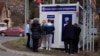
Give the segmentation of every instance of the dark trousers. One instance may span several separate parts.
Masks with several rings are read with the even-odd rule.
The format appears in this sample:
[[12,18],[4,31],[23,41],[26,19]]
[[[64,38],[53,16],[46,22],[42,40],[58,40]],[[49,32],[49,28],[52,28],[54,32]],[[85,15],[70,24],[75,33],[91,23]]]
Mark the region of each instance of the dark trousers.
[[38,52],[38,43],[39,39],[36,39],[32,38],[33,40],[33,52]]
[[74,52],[74,47],[73,40],[66,40],[68,41],[64,41],[65,51],[66,53],[73,54]]
[[74,53],[78,53],[78,44],[74,44]]
[[28,38],[27,39],[27,47],[30,48],[30,33],[26,33]]
[[75,39],[73,43],[74,43],[74,52],[77,53],[78,53],[78,47],[79,39],[77,39],[79,38]]

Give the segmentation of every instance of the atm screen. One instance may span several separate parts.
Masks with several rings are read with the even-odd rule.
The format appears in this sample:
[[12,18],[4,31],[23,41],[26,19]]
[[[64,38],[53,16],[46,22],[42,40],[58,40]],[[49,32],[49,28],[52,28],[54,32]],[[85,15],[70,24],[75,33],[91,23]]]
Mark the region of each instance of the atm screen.
[[48,20],[52,21],[50,22],[54,24],[54,18],[48,18]]
[[54,20],[50,20],[52,21],[50,22],[54,24]]
[[48,20],[52,20],[51,21],[53,24],[54,22],[55,15],[47,15]]

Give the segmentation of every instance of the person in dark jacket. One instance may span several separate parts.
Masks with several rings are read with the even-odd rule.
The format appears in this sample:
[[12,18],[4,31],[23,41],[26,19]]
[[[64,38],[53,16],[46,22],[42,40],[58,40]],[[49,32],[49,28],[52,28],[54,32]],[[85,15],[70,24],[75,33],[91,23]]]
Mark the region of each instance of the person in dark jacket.
[[75,23],[74,26],[75,34],[75,38],[73,44],[74,42],[74,52],[77,53],[78,53],[78,48],[79,38],[81,30],[82,29],[78,26],[79,25]]
[[51,22],[51,20],[48,20],[48,24],[47,22],[45,26],[46,38],[46,50],[51,50],[51,46],[53,34],[54,29],[55,31],[54,26]]
[[33,52],[38,52],[38,44],[41,33],[41,27],[38,20],[34,20],[31,27],[32,36],[33,42]]
[[68,21],[66,22],[67,26],[66,24],[62,32],[62,41],[64,42],[65,50],[66,53],[73,54],[74,52],[73,53],[74,48],[73,50],[73,45],[74,33],[74,27],[71,23],[71,21]]

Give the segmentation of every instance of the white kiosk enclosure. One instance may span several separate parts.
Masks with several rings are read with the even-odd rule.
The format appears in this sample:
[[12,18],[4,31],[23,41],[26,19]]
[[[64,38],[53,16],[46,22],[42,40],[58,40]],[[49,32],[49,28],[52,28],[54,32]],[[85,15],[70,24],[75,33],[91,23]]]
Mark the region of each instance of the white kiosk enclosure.
[[65,24],[65,21],[70,20],[71,20],[72,24],[76,23],[79,24],[79,23],[82,24],[82,20],[79,20],[79,17],[81,19],[84,17],[81,17],[82,13],[82,10],[79,4],[80,3],[77,3],[73,4],[41,4],[40,7],[40,20],[39,18],[40,22],[40,23],[44,20],[48,21],[46,20],[51,19],[53,21],[55,28],[54,35],[52,39],[52,48],[64,48],[64,44],[61,39],[62,34],[62,30]]

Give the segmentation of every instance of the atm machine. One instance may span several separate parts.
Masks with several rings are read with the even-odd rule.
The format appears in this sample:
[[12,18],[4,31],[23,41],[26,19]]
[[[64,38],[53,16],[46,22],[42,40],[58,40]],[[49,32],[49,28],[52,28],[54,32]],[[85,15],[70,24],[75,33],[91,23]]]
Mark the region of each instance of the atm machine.
[[40,15],[39,19],[40,23],[44,20],[48,21],[46,20],[52,20],[52,24],[53,23],[55,27],[54,36],[52,38],[52,48],[64,48],[64,44],[61,39],[62,33],[62,29],[63,29],[65,24],[67,23],[64,23],[68,20],[70,20],[72,23],[73,25],[74,23],[81,24],[79,23],[83,21],[82,20],[80,21],[79,22],[81,15],[82,17],[82,9],[79,4],[80,3],[77,3],[73,4],[41,4],[40,7]]

